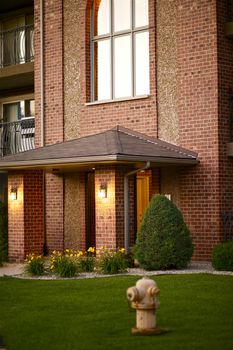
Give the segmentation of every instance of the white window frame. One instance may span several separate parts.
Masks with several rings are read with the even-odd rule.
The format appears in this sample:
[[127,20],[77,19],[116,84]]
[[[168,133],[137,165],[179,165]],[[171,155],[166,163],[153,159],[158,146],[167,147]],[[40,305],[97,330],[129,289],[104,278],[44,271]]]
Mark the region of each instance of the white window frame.
[[[91,13],[91,42],[90,46],[91,50],[91,101],[98,103],[137,98],[147,97],[149,95],[136,95],[136,77],[135,62],[136,58],[135,49],[135,41],[134,39],[137,33],[148,32],[148,36],[149,34],[149,25],[135,28],[135,0],[130,0],[130,7],[131,5],[130,13],[131,19],[130,17],[131,29],[114,32],[114,0],[110,0],[110,8],[109,12],[110,20],[110,32],[111,33],[97,36],[94,35],[94,10],[94,0]],[[131,67],[132,71],[131,78],[131,95],[119,98],[116,98],[114,89],[115,83],[114,70],[115,72],[114,51],[114,39],[126,35],[130,35],[131,45]],[[101,100],[95,99],[95,65],[95,57],[94,46],[96,45],[94,44],[106,39],[110,39],[110,54],[111,78],[110,99],[105,100]],[[148,21],[149,19],[149,8],[148,10]],[[150,80],[150,73],[149,75],[149,82]]]

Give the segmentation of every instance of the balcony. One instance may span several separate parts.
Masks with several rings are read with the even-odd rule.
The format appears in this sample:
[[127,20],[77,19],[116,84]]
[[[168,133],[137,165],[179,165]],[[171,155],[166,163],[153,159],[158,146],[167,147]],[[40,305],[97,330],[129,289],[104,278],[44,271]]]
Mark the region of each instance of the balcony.
[[226,4],[227,6],[227,16],[226,21],[224,25],[225,36],[229,38],[233,38],[233,0],[227,0]]
[[4,156],[18,153],[33,149],[35,148],[35,118],[26,118],[19,121],[14,122],[0,123],[0,156]]
[[16,29],[7,30],[0,32],[0,45],[1,49],[0,66],[2,68],[8,66],[26,63],[27,62],[32,62],[34,59],[34,29],[33,25],[27,25],[25,26],[16,28]]
[[6,30],[0,32],[0,91],[4,90],[17,89],[23,87],[33,86],[34,82],[34,28],[32,24],[23,26],[14,29]]

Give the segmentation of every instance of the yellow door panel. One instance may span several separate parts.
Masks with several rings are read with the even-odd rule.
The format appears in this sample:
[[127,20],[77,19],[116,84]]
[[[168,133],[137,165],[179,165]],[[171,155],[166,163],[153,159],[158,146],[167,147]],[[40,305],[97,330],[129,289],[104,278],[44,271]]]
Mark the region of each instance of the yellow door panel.
[[147,208],[149,204],[149,177],[147,176],[139,176],[141,177],[137,177],[137,230],[140,226],[144,213]]

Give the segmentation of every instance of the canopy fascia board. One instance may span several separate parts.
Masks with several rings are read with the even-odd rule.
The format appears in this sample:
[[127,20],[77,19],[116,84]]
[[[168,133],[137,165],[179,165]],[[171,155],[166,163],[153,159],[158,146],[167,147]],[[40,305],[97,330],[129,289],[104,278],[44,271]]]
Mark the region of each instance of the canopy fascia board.
[[200,163],[196,158],[190,159],[181,158],[153,157],[134,156],[116,155],[109,155],[107,156],[101,156],[85,157],[71,158],[49,159],[38,160],[38,159],[27,161],[6,161],[8,162],[0,161],[0,170],[22,169],[33,168],[42,168],[42,169],[53,166],[53,167],[65,165],[89,165],[93,163],[99,165],[108,163],[120,163],[145,162],[149,161],[153,163],[159,164],[188,165],[194,165]]

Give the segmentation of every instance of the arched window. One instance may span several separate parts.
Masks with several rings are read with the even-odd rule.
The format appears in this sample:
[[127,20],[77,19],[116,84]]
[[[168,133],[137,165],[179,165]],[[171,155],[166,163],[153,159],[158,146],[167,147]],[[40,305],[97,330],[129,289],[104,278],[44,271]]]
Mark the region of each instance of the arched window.
[[92,30],[91,37],[92,59],[92,100],[97,101],[112,100],[147,95],[149,94],[149,61],[148,0],[95,0],[93,5],[92,14]]

